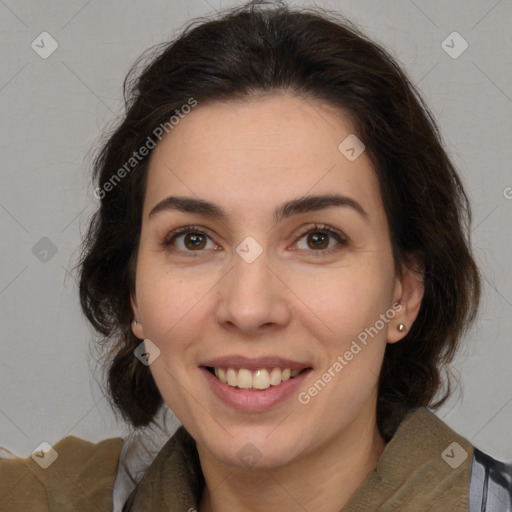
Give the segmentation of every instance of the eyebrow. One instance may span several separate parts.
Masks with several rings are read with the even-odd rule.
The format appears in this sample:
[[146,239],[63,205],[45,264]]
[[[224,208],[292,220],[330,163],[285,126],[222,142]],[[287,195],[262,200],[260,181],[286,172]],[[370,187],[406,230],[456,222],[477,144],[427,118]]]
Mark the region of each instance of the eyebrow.
[[[347,207],[352,209],[358,213],[364,220],[368,221],[368,215],[360,203],[350,197],[338,194],[325,194],[323,195],[313,195],[297,198],[284,203],[276,208],[273,213],[274,218],[276,222],[297,214],[317,211],[328,208],[335,207]],[[176,196],[169,196],[158,203],[153,207],[148,216],[150,218],[161,212],[172,210],[200,215],[225,222],[231,217],[221,206],[206,200],[188,197]]]

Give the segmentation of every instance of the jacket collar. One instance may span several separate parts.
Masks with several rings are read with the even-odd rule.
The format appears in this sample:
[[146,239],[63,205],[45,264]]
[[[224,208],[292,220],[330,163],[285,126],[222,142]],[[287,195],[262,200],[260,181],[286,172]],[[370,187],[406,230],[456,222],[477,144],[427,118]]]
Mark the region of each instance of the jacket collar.
[[[409,413],[399,426],[394,436],[386,446],[376,467],[369,475],[340,512],[357,512],[363,510],[398,510],[467,512],[468,506],[468,490],[473,450],[471,443],[453,431],[433,413],[425,408],[419,408]],[[151,464],[125,504],[122,512],[140,512],[148,510],[185,511],[192,509],[197,510],[204,485],[204,480],[195,442],[182,425],[165,444]]]

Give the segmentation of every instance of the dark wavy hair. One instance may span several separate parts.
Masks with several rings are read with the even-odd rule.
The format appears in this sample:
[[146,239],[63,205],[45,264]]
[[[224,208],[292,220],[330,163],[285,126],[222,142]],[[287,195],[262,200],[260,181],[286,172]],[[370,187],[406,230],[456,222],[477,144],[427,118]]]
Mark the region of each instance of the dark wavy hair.
[[135,272],[149,157],[151,152],[112,186],[113,177],[154,134],[155,128],[168,121],[192,97],[200,104],[237,99],[246,101],[257,95],[280,91],[329,104],[350,117],[376,172],[389,226],[396,272],[400,273],[401,264],[412,266],[412,254],[419,261],[424,280],[424,295],[418,316],[403,341],[387,345],[378,384],[377,423],[383,438],[389,440],[406,413],[420,406],[438,408],[451,394],[449,372],[445,372],[470,324],[475,320],[480,298],[480,275],[469,244],[471,212],[461,181],[442,146],[439,130],[417,91],[392,57],[340,16],[320,8],[295,10],[280,2],[252,2],[221,13],[214,19],[195,18],[175,40],[153,48],[133,65],[124,82],[125,113],[119,125],[107,136],[93,162],[93,180],[101,194],[101,204],[92,217],[82,244],[79,265],[79,292],[82,311],[100,336],[103,347],[110,343],[108,363],[108,391],[113,409],[135,427],[151,424],[163,401],[148,367],[134,357],[134,350],[141,342],[131,331],[133,316],[130,299],[135,290]]

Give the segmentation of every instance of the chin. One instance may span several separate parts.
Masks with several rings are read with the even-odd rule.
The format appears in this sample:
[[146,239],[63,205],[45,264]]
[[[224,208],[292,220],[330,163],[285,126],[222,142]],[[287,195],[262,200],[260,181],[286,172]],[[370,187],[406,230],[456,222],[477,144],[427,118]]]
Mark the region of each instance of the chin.
[[300,452],[297,441],[288,434],[283,437],[287,440],[283,442],[282,438],[273,438],[269,433],[272,429],[265,428],[260,435],[255,435],[254,431],[254,427],[249,427],[249,433],[244,433],[244,435],[235,436],[220,445],[218,439],[213,439],[207,445],[215,458],[225,464],[241,468],[264,469],[271,469],[286,465],[294,460],[298,456]]

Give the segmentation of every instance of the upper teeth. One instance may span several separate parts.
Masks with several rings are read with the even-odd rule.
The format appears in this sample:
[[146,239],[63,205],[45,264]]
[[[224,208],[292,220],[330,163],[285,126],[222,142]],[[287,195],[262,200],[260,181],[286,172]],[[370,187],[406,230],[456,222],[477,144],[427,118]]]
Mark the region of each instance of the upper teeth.
[[259,369],[254,371],[254,373],[247,369],[219,368],[214,368],[215,375],[223,382],[230,386],[245,389],[258,389],[263,390],[268,388],[272,385],[275,386],[299,374],[301,370],[292,370],[288,368],[283,369],[279,368],[265,369]]

